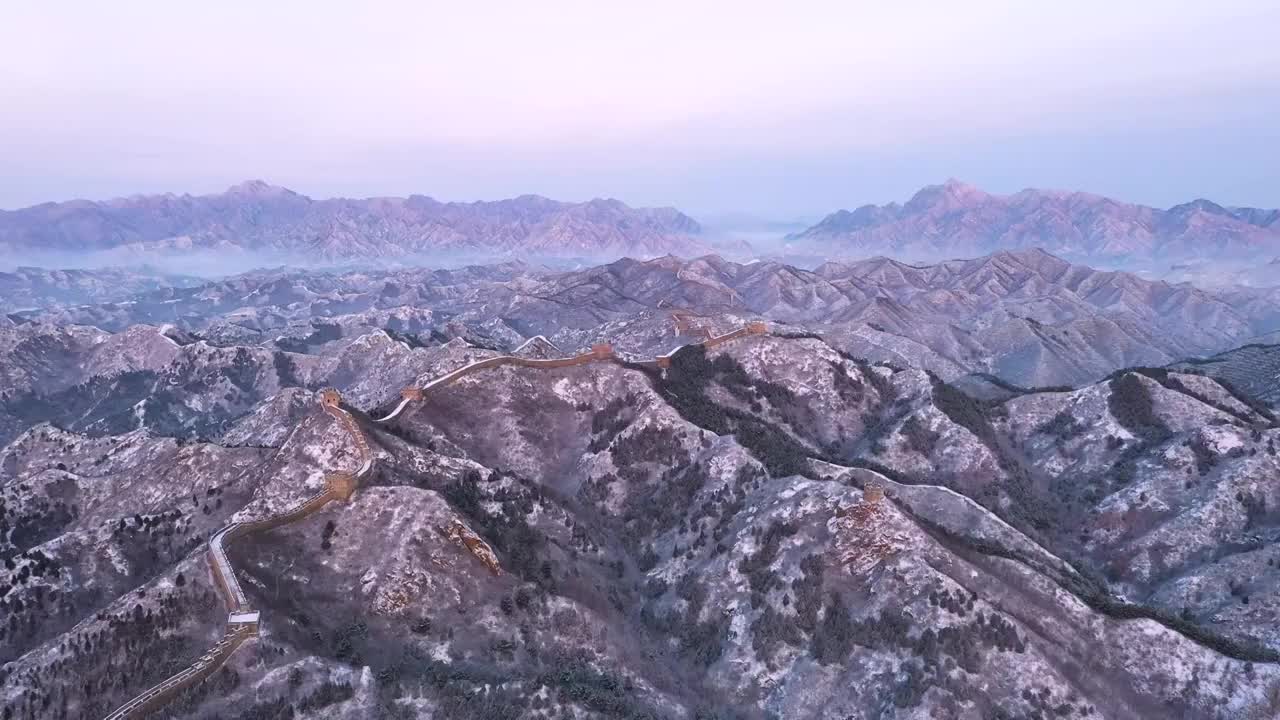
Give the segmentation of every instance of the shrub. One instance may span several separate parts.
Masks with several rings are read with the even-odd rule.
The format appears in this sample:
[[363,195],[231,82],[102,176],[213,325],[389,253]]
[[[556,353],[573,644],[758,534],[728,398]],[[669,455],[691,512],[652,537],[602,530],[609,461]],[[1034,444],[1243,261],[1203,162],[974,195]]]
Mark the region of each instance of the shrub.
[[944,382],[931,374],[933,404],[953,422],[968,430],[987,446],[999,455],[999,450],[995,432],[982,405],[976,400],[949,384]]
[[932,430],[916,415],[911,415],[902,426],[902,433],[909,449],[926,456],[932,454],[941,436],[938,432]]
[[1109,410],[1119,423],[1134,434],[1153,444],[1161,442],[1173,434],[1162,419],[1155,413],[1153,399],[1148,389],[1136,373],[1125,373],[1111,378],[1109,385],[1111,392],[1108,398]]
[[855,642],[855,626],[844,603],[838,594],[832,592],[824,610],[820,628],[812,637],[811,650],[813,656],[820,663],[826,665],[843,663],[850,653]]
[[666,374],[662,375],[641,366],[633,366],[649,374],[657,392],[688,421],[706,430],[719,434],[731,434],[766,466],[771,475],[781,476],[810,473],[808,462],[809,450],[786,431],[767,421],[736,408],[722,406],[707,395],[707,389],[715,382],[741,398],[748,393],[765,399],[776,408],[788,408],[794,399],[789,389],[780,385],[753,379],[738,362],[728,355],[721,355],[709,361],[703,347],[695,345],[685,347],[672,356],[672,363]]
[[793,523],[773,521],[765,530],[759,549],[754,553],[743,558],[739,564],[739,570],[748,577],[753,605],[760,606],[764,604],[764,597],[778,582],[777,576],[770,568],[777,556],[783,539],[797,533],[797,528]]
[[1088,430],[1086,424],[1074,416],[1069,408],[1061,411],[1037,428],[1036,432],[1057,438],[1061,442],[1067,442]]

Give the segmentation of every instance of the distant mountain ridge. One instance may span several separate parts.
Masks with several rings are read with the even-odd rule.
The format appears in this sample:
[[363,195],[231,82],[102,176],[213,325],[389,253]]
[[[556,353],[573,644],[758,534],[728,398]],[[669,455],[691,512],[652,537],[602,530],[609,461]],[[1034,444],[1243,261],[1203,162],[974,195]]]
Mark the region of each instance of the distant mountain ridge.
[[[165,288],[133,295],[127,301],[80,305],[55,304],[42,310],[16,313],[14,321],[93,326],[115,333],[135,324],[171,325],[211,337],[277,343],[287,327],[301,328],[299,338],[313,332],[312,322],[330,323],[341,315],[364,327],[448,337],[467,336],[481,347],[513,347],[538,334],[560,347],[573,346],[583,332],[639,314],[658,319],[676,308],[706,315],[756,316],[821,334],[834,345],[861,358],[928,369],[948,379],[969,373],[989,373],[1024,387],[1091,383],[1124,366],[1162,366],[1185,358],[1212,354],[1246,343],[1273,341],[1280,328],[1280,290],[1245,288],[1208,290],[1073,264],[1039,250],[1023,250],[920,266],[884,258],[828,263],[812,271],[773,261],[738,263],[712,255],[686,260],[668,255],[646,261],[627,259],[571,271],[554,271],[519,263],[441,270],[358,271],[338,274],[292,269],[250,273],[191,288]],[[278,349],[297,351],[291,343]]]
[[937,259],[1036,247],[1073,259],[1146,261],[1206,257],[1273,257],[1280,248],[1280,210],[1223,206],[1202,198],[1162,210],[1086,193],[1027,189],[1011,195],[995,195],[953,179],[943,184],[925,187],[904,204],[868,205],[832,213],[814,226],[788,237],[789,243],[811,250],[821,249],[830,254],[887,254]]
[[747,222],[750,234],[717,225],[708,229],[675,208],[634,208],[612,198],[566,203],[531,194],[497,201],[442,202],[427,196],[316,199],[254,179],[211,195],[141,195],[99,202],[83,200],[44,204],[0,213],[0,253],[26,265],[79,266],[86,256],[96,256],[86,264],[128,266],[160,257],[189,259],[172,270],[184,273],[210,272],[196,261],[206,257],[240,270],[267,265],[439,265],[445,256],[471,263],[518,257],[604,261],[625,257],[696,256],[719,251],[745,259],[758,239],[768,245],[789,230],[781,256],[812,266],[826,259],[883,256],[929,262],[1038,248],[1075,262],[1114,266],[1199,267],[1198,263],[1248,264],[1280,255],[1280,210],[1225,206],[1202,198],[1164,209],[1126,203],[1089,193],[1031,189],[1000,196],[955,180],[922,188],[910,200],[836,211],[805,230],[786,223]]
[[371,260],[450,252],[495,255],[525,254],[563,256],[694,254],[708,250],[696,237],[702,230],[697,222],[673,208],[633,208],[615,199],[598,199],[577,203],[561,202],[530,194],[504,200],[465,203],[441,202],[426,196],[318,200],[260,181],[248,181],[219,194],[197,196],[168,194],[130,197],[100,202],[82,200],[43,204],[13,211],[0,211],[0,252],[51,251],[78,253],[120,250],[146,252],[213,250],[255,252],[314,261]]
[[162,288],[187,287],[200,284],[200,279],[144,268],[114,268],[53,270],[31,267],[18,267],[12,272],[0,271],[0,312],[8,312],[16,309],[33,308],[59,303],[71,304],[108,302],[123,299],[131,295]]

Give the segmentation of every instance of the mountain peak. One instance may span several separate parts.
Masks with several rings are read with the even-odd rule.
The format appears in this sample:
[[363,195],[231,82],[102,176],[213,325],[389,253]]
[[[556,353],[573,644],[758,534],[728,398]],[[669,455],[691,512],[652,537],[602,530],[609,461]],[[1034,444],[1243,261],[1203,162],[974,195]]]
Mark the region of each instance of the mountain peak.
[[989,197],[989,193],[974,185],[962,181],[955,178],[949,178],[940,186],[949,196],[961,198]]
[[1187,213],[1198,211],[1217,215],[1232,216],[1231,212],[1219,204],[1204,198],[1198,198],[1189,202],[1171,207],[1168,212],[1172,214]]
[[294,195],[293,191],[283,187],[272,185],[260,179],[251,179],[232,186],[225,191],[226,195],[261,197],[274,197],[284,195]]
[[1029,248],[1002,249],[994,252],[988,257],[993,258],[1004,258],[1015,259],[1021,261],[1040,261],[1046,259],[1051,259],[1060,260],[1062,259],[1040,247],[1033,247]]
[[926,186],[919,191],[903,206],[907,212],[914,212],[939,205],[950,206],[969,204],[991,197],[981,189],[953,178],[949,178],[943,184]]

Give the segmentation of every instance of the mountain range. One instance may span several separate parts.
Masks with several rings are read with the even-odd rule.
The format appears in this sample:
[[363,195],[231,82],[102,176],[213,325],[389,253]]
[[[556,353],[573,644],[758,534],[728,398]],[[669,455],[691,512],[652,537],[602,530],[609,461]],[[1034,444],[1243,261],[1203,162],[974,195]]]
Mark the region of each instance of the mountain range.
[[[805,267],[773,257],[729,258],[701,250],[715,238],[677,210],[633,209],[610,199],[568,204],[531,196],[490,203],[442,203],[422,197],[319,201],[255,181],[216,195],[51,204],[0,215],[0,248],[24,259],[40,248],[82,255],[284,258],[290,265],[201,278],[143,266],[58,271],[26,266],[0,275],[0,720],[100,718],[134,699],[155,717],[303,720],[554,718],[644,720],[1185,718],[1193,720],[1275,720],[1280,703],[1280,287],[1238,282],[1210,288],[1074,262],[1080,255],[1151,263],[1181,252],[1266,257],[1277,213],[1198,202],[1162,211],[1081,195],[1030,191],[1000,198],[954,182],[922,191],[911,202],[835,215],[790,239]],[[974,255],[924,263],[868,254],[882,243],[899,255]],[[175,695],[146,693],[169,676],[180,681]],[[1171,266],[1194,275],[1204,257]]]
[[716,250],[737,259],[780,257],[811,266],[831,258],[862,258],[879,255],[927,262],[1003,251],[1038,248],[1075,261],[1153,269],[1168,274],[1172,265],[1193,276],[1217,273],[1234,261],[1229,276],[1266,284],[1268,277],[1247,274],[1248,267],[1280,255],[1280,210],[1222,206],[1202,198],[1166,209],[1126,203],[1093,194],[1029,189],[1008,196],[991,194],[955,180],[922,189],[904,204],[868,205],[832,213],[810,228],[738,214],[714,221],[711,231],[674,208],[633,208],[611,198],[572,203],[531,195],[489,202],[441,202],[425,196],[317,200],[261,181],[245,182],[219,194],[138,196],[100,202],[79,200],[0,212],[0,257],[12,256],[21,264],[82,265],[87,257],[113,264],[134,265],[162,258],[201,257],[211,262],[176,268],[206,274],[225,263],[238,270],[274,263],[298,265],[399,265],[483,262],[506,258],[610,260],[625,256],[647,258],[670,253],[688,258]]
[[[628,361],[742,325],[749,305],[796,318],[823,305],[854,316],[860,293],[888,284],[874,304],[970,303],[981,319],[1028,312],[1036,296],[1067,313],[1126,313],[1154,324],[1163,312],[1230,327],[1212,295],[1085,269],[1029,252],[919,268],[881,261],[808,273],[788,266],[663,258],[554,274],[513,265],[440,272],[264,273],[118,303],[117,308],[178,306],[175,324],[131,325],[114,331],[58,322],[59,314],[0,316],[0,610],[0,719],[98,718],[207,652],[228,618],[204,549],[211,534],[229,522],[268,517],[316,493],[327,473],[353,466],[359,446],[317,403],[318,390],[337,387],[377,463],[350,500],[295,523],[239,539],[227,550],[251,606],[262,611],[261,635],[158,713],[182,718],[571,718],[754,720],[819,717],[888,720],[1022,718],[1272,720],[1280,710],[1280,460],[1275,412],[1208,376],[1156,368],[1125,369],[1075,389],[984,386],[896,362],[869,362],[797,319],[710,350],[686,346],[660,371]],[[501,353],[574,354],[610,341],[619,360],[556,369],[492,368],[430,391],[392,422],[375,422],[401,399],[400,391]],[[490,549],[497,567],[483,565],[467,540]]]
[[[114,333],[138,324],[169,325],[219,342],[260,344],[286,350],[325,327],[345,325],[344,335],[375,329],[452,337],[465,327],[468,338],[482,346],[506,347],[541,333],[557,343],[576,343],[586,331],[642,313],[659,314],[678,308],[697,313],[763,317],[802,332],[817,332],[841,350],[867,359],[926,369],[948,379],[983,372],[1021,386],[1075,385],[1094,381],[1128,365],[1160,366],[1188,357],[1208,355],[1246,343],[1273,342],[1280,329],[1280,291],[1254,288],[1208,290],[1074,264],[1036,249],[916,266],[885,258],[827,263],[811,271],[774,261],[739,263],[713,255],[687,260],[667,255],[647,261],[628,259],[573,271],[556,271],[516,262],[448,270],[397,270],[336,273],[295,270],[260,271],[188,287],[170,287],[89,304],[57,303],[13,315],[22,324],[92,326]],[[650,351],[657,338],[645,338],[640,349]]]
[[1193,258],[1243,258],[1254,261],[1280,254],[1280,210],[1223,206],[1202,198],[1166,209],[1131,204],[1088,193],[1029,189],[1010,195],[991,194],[954,179],[943,184],[925,187],[904,204],[868,205],[832,213],[811,228],[788,236],[788,242],[798,249],[837,255],[889,255],[900,258],[937,259],[978,255],[1005,249],[1039,248],[1078,260],[1169,264],[1173,260]]
[[570,204],[530,194],[498,202],[444,203],[425,196],[317,200],[261,181],[248,181],[219,194],[198,196],[170,194],[132,197],[100,202],[83,200],[46,204],[0,213],[0,251],[16,255],[35,252],[90,253],[121,250],[143,260],[153,254],[207,251],[247,253],[304,264],[350,260],[406,259],[424,255],[455,255],[646,256],[708,248],[695,238],[702,230],[696,221],[672,208],[633,208],[610,198]]

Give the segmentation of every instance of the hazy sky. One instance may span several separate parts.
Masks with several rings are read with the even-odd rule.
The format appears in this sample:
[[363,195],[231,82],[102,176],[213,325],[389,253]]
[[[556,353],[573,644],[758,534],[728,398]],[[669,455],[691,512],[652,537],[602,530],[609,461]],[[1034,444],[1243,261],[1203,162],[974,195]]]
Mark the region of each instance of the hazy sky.
[[1083,189],[1162,206],[1203,195],[1228,204],[1280,205],[1280,1],[1137,0],[820,2],[539,0],[522,2],[210,2],[65,0],[0,5],[0,208],[75,197],[103,198],[146,191],[211,192],[248,178],[260,178],[316,196],[422,193],[449,200],[491,199],[530,192],[569,200],[612,195],[633,204],[672,204],[697,214],[738,210],[780,219],[907,197],[920,186],[954,176],[1000,193],[1031,186]]

